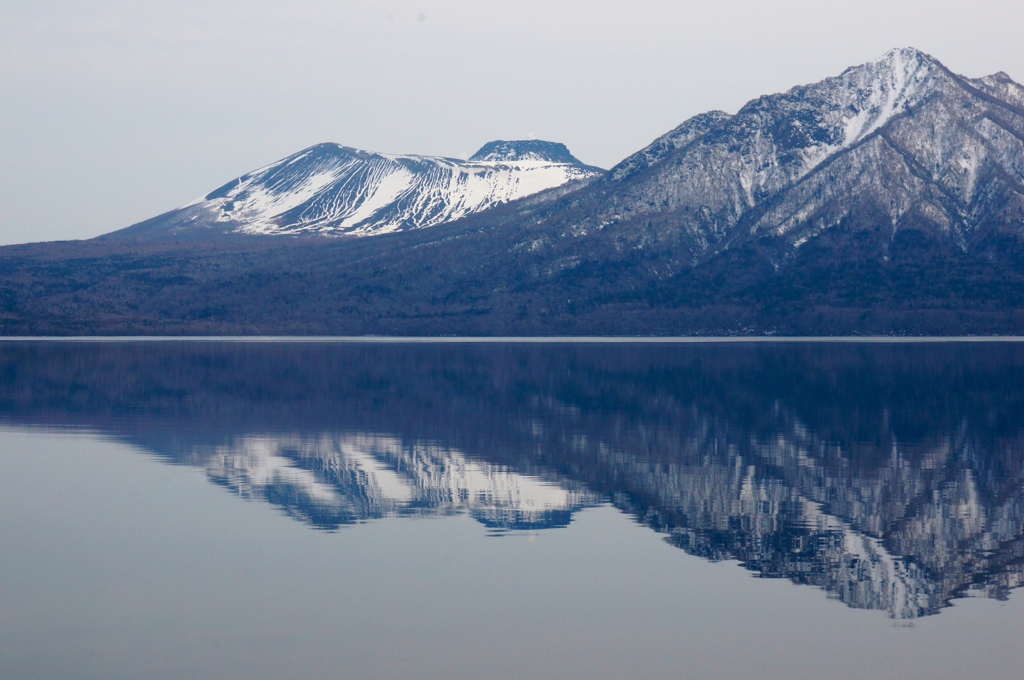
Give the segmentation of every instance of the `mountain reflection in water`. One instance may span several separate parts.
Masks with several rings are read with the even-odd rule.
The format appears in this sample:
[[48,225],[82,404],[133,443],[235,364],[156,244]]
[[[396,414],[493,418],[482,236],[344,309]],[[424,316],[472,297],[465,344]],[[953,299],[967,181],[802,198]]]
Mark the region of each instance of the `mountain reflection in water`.
[[464,344],[167,342],[163,343],[0,343],[0,420],[6,424],[87,428],[132,443],[173,463],[203,467],[210,480],[245,498],[264,500],[317,529],[336,530],[345,525],[390,516],[467,513],[496,532],[566,526],[580,508],[609,502],[686,552],[712,560],[734,560],[761,576],[817,586],[851,607],[883,610],[900,619],[936,613],[956,597],[1004,597],[1024,579],[1024,346],[1013,343]]
[[514,472],[505,467],[468,459],[460,451],[424,442],[406,443],[395,437],[361,433],[333,435],[326,433],[312,436],[296,435],[246,437],[210,447],[198,446],[181,457],[206,469],[210,479],[250,498],[260,498],[281,506],[291,515],[309,522],[319,528],[334,529],[341,525],[393,515],[454,514],[463,510],[495,530],[548,528],[567,525],[574,510],[600,502],[596,495]]

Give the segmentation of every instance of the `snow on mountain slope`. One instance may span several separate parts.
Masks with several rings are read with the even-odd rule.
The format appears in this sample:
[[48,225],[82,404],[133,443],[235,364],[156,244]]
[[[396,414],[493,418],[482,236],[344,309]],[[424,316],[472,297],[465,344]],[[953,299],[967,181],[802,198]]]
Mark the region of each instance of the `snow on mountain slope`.
[[657,139],[649,145],[621,162],[609,171],[609,179],[616,182],[622,181],[659,162],[672,152],[689,144],[730,119],[731,115],[720,111],[712,111],[692,117],[676,128]]
[[599,169],[583,165],[561,144],[532,140],[491,142],[469,161],[437,157],[372,153],[330,143],[316,145],[232,181],[195,202],[119,232],[127,237],[148,234],[190,235],[203,227],[216,233],[338,235],[364,236],[433,226],[458,219],[516,199],[576,181],[590,180],[604,173]]
[[715,212],[728,208],[737,216],[767,196],[803,178],[827,158],[855,144],[931,94],[936,84],[932,76],[940,69],[928,56],[910,48],[891,51],[878,60],[849,69],[839,76],[810,85],[797,87],[783,94],[763,96],[747,104],[734,117],[722,117],[720,125],[711,129],[689,153],[664,169],[673,181],[671,204],[693,192],[703,197],[702,203]]
[[659,241],[684,245],[680,261],[693,264],[740,241],[763,237],[780,238],[795,247],[852,217],[895,229],[905,222],[930,225],[962,246],[978,228],[1012,221],[1024,203],[1024,89],[1002,73],[972,81],[952,73],[931,56],[911,48],[902,48],[825,80],[752,100],[732,116],[717,111],[695,117],[613,168],[606,177],[549,211],[545,220],[569,240],[615,227],[616,246],[647,247]]

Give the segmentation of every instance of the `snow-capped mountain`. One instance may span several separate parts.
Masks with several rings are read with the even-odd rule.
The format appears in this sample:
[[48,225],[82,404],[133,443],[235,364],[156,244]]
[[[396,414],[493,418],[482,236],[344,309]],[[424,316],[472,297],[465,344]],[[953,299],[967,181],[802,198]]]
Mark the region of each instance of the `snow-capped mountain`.
[[193,203],[116,233],[122,236],[163,235],[187,236],[205,232],[277,235],[345,235],[364,236],[427,227],[458,219],[519,198],[573,182],[581,182],[600,176],[604,171],[582,164],[561,144],[536,140],[490,142],[468,160],[423,156],[372,153],[331,143],[317,145],[235,179]]
[[753,100],[732,116],[717,111],[697,116],[613,168],[606,177],[573,199],[571,210],[554,210],[548,221],[575,238],[616,226],[616,238],[637,245],[654,241],[682,242],[692,263],[750,238],[778,238],[796,247],[824,231],[852,219],[892,233],[909,224],[945,235],[965,247],[973,235],[1010,220],[1020,228],[1024,197],[1024,89],[1002,73],[974,80],[955,75],[930,55],[905,47],[826,80]]

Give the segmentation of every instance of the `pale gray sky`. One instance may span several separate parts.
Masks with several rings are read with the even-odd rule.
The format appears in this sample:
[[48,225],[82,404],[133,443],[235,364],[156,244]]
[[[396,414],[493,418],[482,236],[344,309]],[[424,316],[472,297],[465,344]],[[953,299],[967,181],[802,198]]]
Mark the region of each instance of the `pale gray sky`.
[[109,0],[0,0],[0,244],[91,237],[132,224],[197,198],[238,175],[318,142],[331,141],[375,151],[463,156],[492,139],[534,137],[563,142],[583,161],[607,168],[693,114],[712,109],[734,111],[751,98],[827,77],[897,46],[918,46],[964,75],[976,76],[1002,70],[1024,81],[1024,4],[1017,0],[887,0],[854,1],[678,0],[582,1],[391,0],[371,1],[163,0],[159,3]]

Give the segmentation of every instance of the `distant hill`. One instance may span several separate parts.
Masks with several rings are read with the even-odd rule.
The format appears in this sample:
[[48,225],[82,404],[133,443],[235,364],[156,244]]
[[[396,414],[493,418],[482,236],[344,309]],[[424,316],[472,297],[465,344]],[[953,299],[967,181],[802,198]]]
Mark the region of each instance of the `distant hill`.
[[[446,217],[427,230],[384,220],[414,204],[394,201],[357,224],[350,215],[367,215],[374,198],[351,214],[316,199],[281,212],[266,195],[299,196],[298,186],[320,186],[320,153],[328,167],[357,151],[315,147],[293,161],[306,167],[297,186],[274,179],[290,167],[285,161],[231,183],[195,206],[92,242],[0,248],[0,328],[5,334],[70,333],[520,334],[677,335],[744,334],[1024,334],[1024,89],[1003,73],[976,79],[957,76],[932,57],[914,49],[899,49],[826,80],[753,100],[734,114],[711,112],[690,119],[600,176],[578,164],[561,145],[537,142],[493,142],[459,168],[531,165],[577,172],[580,180],[518,198],[505,194],[485,210],[460,212],[468,203],[444,202]],[[314,237],[346,232],[377,234],[363,239]],[[249,237],[202,239],[195,234],[251,233]],[[313,227],[327,213],[340,220],[334,227]]]

